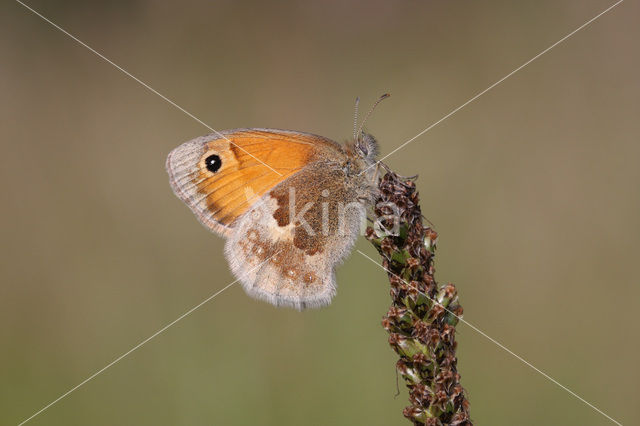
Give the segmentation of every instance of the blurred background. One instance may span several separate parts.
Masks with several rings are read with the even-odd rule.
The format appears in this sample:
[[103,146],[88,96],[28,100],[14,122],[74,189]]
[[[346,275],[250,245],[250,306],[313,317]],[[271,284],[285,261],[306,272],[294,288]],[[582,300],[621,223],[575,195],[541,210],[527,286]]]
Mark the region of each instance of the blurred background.
[[[387,164],[404,175],[418,174],[424,213],[440,233],[436,267],[439,279],[457,284],[466,319],[625,425],[640,423],[638,248],[640,244],[640,109],[638,4],[628,0],[387,159]],[[174,146],[210,131],[18,4],[10,1],[0,5],[0,118],[2,131],[0,231],[0,424],[17,424],[233,280],[222,254],[223,240],[206,231],[170,190],[163,161]],[[383,92],[392,93],[366,125],[379,140],[384,155],[613,4],[606,1],[361,1],[353,2],[115,1],[107,2],[30,0],[28,4],[217,130],[239,127],[272,127],[312,132],[342,141],[351,136],[354,98],[360,96],[364,110]],[[253,300],[235,285],[29,422],[34,425],[408,425],[401,412],[408,400],[403,383],[396,395],[395,355],[379,322],[389,306],[388,281],[382,271],[355,252],[338,271],[338,294],[330,308],[299,313]],[[603,425],[614,424],[462,323],[458,328],[459,369],[470,399],[472,416],[477,425]],[[375,257],[374,250],[362,237],[356,247]]]

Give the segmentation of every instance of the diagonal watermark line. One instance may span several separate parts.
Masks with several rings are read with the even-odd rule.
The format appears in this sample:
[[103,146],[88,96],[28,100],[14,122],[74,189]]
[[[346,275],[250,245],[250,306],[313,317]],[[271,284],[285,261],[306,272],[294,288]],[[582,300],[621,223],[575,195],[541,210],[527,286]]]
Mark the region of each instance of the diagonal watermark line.
[[18,3],[75,41],[129,77],[179,110],[216,134],[241,150],[278,175],[283,176],[283,175],[273,168],[244,149],[233,142],[220,132],[213,128],[191,113],[161,93],[108,58],[79,39],[26,4],[19,0],[15,0]]
[[[130,354],[169,328],[195,311],[238,282],[240,280],[235,280],[193,307],[142,341],[126,352],[116,358],[108,364],[51,402],[17,425],[21,426],[28,422],[81,387]],[[248,271],[256,270],[268,261],[274,256],[280,252],[278,251],[253,268]]]
[[26,419],[21,422],[18,426],[23,425],[55,404],[106,370],[136,350],[148,342],[203,305],[214,298],[237,282],[236,280],[212,295],[177,318],[147,338],[142,341],[132,348],[118,357],[108,364],[57,398]]
[[[412,142],[471,103],[525,67],[563,42],[583,29],[608,12],[623,2],[625,0],[620,0],[615,3],[571,32],[530,59],[488,87],[471,98],[467,101],[450,112],[392,151],[384,156],[378,161],[382,161],[392,155]],[[371,165],[361,173],[362,173],[372,167]]]
[[[456,314],[438,302],[438,301],[427,296],[430,300],[438,305],[448,312],[455,316],[457,319],[471,328],[526,365],[579,400],[593,409],[617,425],[622,426],[622,424],[614,419],[598,408],[544,372],[520,356],[515,353],[495,339],[490,336],[471,323]],[[408,284],[403,278],[385,268],[372,258],[357,248],[357,250],[360,254],[388,273],[393,275],[404,282]]]

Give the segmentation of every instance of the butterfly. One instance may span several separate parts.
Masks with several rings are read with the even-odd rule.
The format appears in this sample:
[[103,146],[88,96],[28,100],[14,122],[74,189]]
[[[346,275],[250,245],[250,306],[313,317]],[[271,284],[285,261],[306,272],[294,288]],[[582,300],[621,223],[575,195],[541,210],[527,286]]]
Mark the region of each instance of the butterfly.
[[280,129],[252,128],[227,130],[192,139],[171,151],[166,162],[171,187],[178,198],[185,202],[204,226],[227,239],[224,251],[231,270],[249,295],[276,305],[302,309],[328,305],[336,293],[335,266],[349,254],[365,220],[367,208],[374,202],[376,191],[375,187],[377,143],[374,137],[362,131],[360,127],[352,140],[344,144],[313,134]]

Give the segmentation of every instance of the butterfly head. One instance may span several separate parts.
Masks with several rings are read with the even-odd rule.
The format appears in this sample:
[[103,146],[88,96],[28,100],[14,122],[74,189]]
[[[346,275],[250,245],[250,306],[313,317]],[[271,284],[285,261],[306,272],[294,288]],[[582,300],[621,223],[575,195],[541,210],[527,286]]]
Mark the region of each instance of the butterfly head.
[[364,172],[370,170],[372,165],[376,164],[378,152],[378,144],[374,136],[364,132],[361,132],[355,140],[349,141],[347,142],[345,147],[346,151],[346,160],[343,167],[348,176],[355,175],[359,176]]
[[373,135],[363,132],[362,131],[356,140],[354,146],[355,154],[369,164],[373,164],[378,154],[378,144],[376,140]]

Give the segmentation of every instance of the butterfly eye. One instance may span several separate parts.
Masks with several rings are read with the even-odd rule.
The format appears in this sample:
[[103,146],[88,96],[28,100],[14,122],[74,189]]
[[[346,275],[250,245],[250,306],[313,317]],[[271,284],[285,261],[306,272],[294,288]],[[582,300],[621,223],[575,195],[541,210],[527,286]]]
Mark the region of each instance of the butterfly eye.
[[205,159],[205,163],[206,167],[210,172],[214,173],[218,171],[222,165],[222,163],[221,159],[218,155],[214,154],[209,156]]

